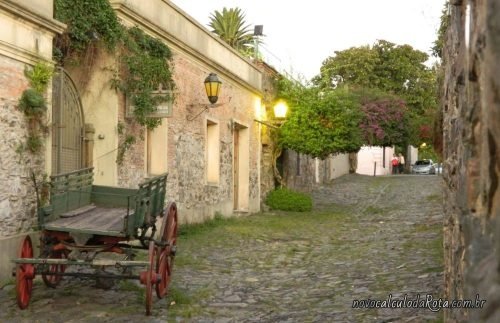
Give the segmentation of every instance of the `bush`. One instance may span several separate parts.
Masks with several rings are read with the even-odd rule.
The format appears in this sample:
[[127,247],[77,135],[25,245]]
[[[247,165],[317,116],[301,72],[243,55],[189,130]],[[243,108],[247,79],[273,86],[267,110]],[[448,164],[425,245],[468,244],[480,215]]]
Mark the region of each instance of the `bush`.
[[45,99],[41,93],[34,89],[28,89],[23,92],[21,97],[19,101],[19,109],[23,112],[28,116],[36,117],[40,117],[47,109]]
[[298,212],[310,211],[312,208],[312,200],[310,196],[305,194],[293,191],[285,188],[281,188],[270,192],[267,197],[265,203],[273,209],[288,211],[300,211]]

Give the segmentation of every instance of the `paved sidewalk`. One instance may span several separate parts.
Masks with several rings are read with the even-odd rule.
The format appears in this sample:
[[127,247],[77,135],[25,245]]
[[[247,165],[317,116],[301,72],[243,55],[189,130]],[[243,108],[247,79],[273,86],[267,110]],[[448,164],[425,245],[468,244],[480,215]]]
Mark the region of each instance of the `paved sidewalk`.
[[170,294],[167,299],[153,302],[153,317],[144,317],[143,288],[132,282],[118,283],[110,290],[94,289],[92,281],[65,280],[57,289],[48,289],[40,282],[35,282],[34,299],[26,311],[17,310],[12,284],[0,289],[0,322],[244,322],[418,322],[438,320],[442,315],[426,309],[352,309],[353,300],[374,299],[403,298],[406,293],[408,299],[429,294],[436,298],[441,297],[443,283],[441,180],[440,176],[407,176],[375,177],[348,175],[314,191],[315,211],[308,213],[287,213],[275,212],[233,220],[222,221],[189,230],[178,239],[179,255],[176,260]]

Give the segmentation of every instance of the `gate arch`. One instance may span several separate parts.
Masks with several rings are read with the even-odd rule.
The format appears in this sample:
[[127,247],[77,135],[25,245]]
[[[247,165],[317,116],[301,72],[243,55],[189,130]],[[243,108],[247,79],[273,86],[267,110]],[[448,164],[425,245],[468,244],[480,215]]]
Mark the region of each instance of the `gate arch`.
[[52,121],[53,126],[52,147],[52,175],[69,172],[82,168],[84,157],[84,117],[83,108],[77,88],[68,73],[61,67],[57,67],[53,78],[52,105]]

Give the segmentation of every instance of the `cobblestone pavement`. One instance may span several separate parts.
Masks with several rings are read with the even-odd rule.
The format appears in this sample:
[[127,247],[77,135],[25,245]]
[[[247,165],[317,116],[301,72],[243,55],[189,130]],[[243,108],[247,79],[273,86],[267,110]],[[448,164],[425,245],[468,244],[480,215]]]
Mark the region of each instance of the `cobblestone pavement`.
[[152,317],[144,317],[143,289],[134,282],[120,282],[108,290],[94,288],[92,281],[67,279],[56,289],[46,288],[40,280],[35,282],[32,302],[27,310],[21,311],[17,308],[12,283],[0,288],[0,322],[264,322],[412,322],[439,321],[442,315],[426,309],[352,309],[353,300],[374,299],[403,298],[406,293],[408,299],[431,294],[435,298],[441,297],[443,284],[441,180],[440,176],[409,176],[375,177],[348,175],[314,191],[315,211],[308,213],[268,213],[238,219],[218,220],[203,226],[188,228],[178,241],[179,252],[169,295],[166,299],[154,301]]

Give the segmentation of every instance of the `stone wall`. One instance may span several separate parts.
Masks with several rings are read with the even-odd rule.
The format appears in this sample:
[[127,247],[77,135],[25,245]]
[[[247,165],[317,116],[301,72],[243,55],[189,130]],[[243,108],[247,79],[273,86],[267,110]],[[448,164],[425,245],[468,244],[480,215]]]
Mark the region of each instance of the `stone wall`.
[[[445,216],[444,229],[445,268],[445,296],[449,299],[475,299],[477,293],[480,299],[486,300],[485,309],[455,309],[445,311],[445,322],[481,321],[500,322],[500,316],[500,227],[498,221],[500,214],[500,191],[499,187],[500,163],[500,81],[500,0],[469,1],[461,0],[452,0],[450,7],[450,25],[443,59],[445,71],[442,106],[444,114],[444,185]],[[466,27],[470,21],[470,33]]]
[[[307,155],[297,153],[291,150],[284,150],[281,157],[283,168],[283,177],[288,188],[305,193],[311,192],[315,183],[315,159]],[[320,170],[325,168],[320,166]]]
[[[26,130],[27,122],[24,115],[18,108],[18,102],[23,92],[29,85],[24,73],[25,69],[39,62],[50,62],[52,55],[52,39],[55,34],[63,31],[66,26],[52,19],[52,1],[18,1],[2,0],[0,4],[0,59],[0,211],[0,281],[10,278],[12,266],[11,259],[16,256],[20,240],[27,234],[31,234],[37,228],[36,205],[36,196],[31,176],[32,172],[36,174],[38,181],[42,179],[44,173],[50,173],[50,164],[46,158],[50,153],[50,133],[44,137],[44,147],[46,151],[35,155],[19,149],[20,144],[26,141],[28,134]],[[47,124],[50,120],[51,92],[50,88],[45,95],[49,108],[47,114]]]
[[0,238],[7,237],[23,232],[28,232],[36,225],[35,208],[36,203],[34,190],[30,177],[30,171],[40,174],[46,171],[42,154],[35,155],[25,152],[17,152],[18,147],[27,139],[26,122],[24,115],[17,108],[19,98],[24,90],[28,87],[28,83],[24,76],[25,64],[15,60],[0,56],[0,134],[0,169],[0,212]]
[[[276,181],[274,171],[274,159],[277,152],[277,146],[276,139],[278,130],[272,127],[262,124],[261,125],[261,141],[262,145],[261,158],[261,168],[260,172],[261,176],[260,184],[261,198],[261,204],[263,204],[269,192],[275,189]],[[262,83],[263,95],[262,102],[263,108],[260,114],[256,116],[259,120],[268,122],[273,115],[273,106],[275,102],[277,94],[276,79],[279,74],[274,68],[262,61],[256,60],[255,63],[262,73]]]
[[[208,66],[201,66],[188,56],[174,49],[174,78],[177,90],[172,116],[163,120],[168,123],[168,145],[165,150],[168,164],[167,199],[176,202],[182,215],[180,222],[201,222],[212,217],[217,212],[227,216],[232,215],[234,210],[233,173],[234,136],[237,127],[249,128],[249,142],[240,144],[249,151],[248,170],[248,188],[248,203],[240,211],[256,212],[260,210],[260,132],[259,124],[254,121],[256,107],[260,107],[261,98],[222,74],[218,73],[222,86],[218,107],[208,109],[192,120],[191,119],[209,104],[203,85],[204,80],[211,71]],[[134,187],[146,176],[145,131],[125,119],[121,119],[127,125],[126,131],[136,137],[137,141],[126,153],[123,164],[118,167],[118,186]],[[207,183],[206,137],[207,120],[217,123],[220,131],[219,172],[219,183]],[[120,104],[120,111],[124,110],[124,105]]]
[[315,163],[316,179],[316,183],[328,183],[339,177],[344,175],[349,174],[349,154],[338,154],[336,155],[331,155],[323,160],[316,159]]
[[[245,211],[255,212],[260,210],[260,130],[259,125],[253,121],[255,116],[255,108],[260,106],[261,98],[219,74],[222,84],[221,94],[218,100],[222,105],[216,108],[210,108],[192,121],[190,120],[203,108],[203,104],[208,103],[203,86],[203,82],[209,72],[208,68],[198,66],[181,54],[177,54],[174,59],[175,73],[174,77],[179,93],[178,98],[174,105],[174,115],[169,120],[169,161],[168,168],[172,181],[169,187],[168,197],[178,202],[185,215],[188,216],[187,222],[199,222],[211,217],[217,212],[227,215],[233,214],[233,201],[235,193],[233,189],[234,145],[234,137],[238,127],[247,127],[249,131],[249,142],[239,144],[249,152],[248,170],[241,170],[248,172],[248,194],[249,204]],[[216,185],[207,182],[207,161],[205,157],[207,129],[207,120],[217,123],[219,127],[219,181]]]

